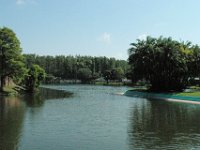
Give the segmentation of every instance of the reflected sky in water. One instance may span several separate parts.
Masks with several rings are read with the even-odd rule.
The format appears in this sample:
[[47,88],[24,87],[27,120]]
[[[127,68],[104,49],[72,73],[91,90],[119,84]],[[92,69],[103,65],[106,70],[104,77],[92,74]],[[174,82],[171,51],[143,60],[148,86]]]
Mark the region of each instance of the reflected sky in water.
[[154,100],[149,101],[145,100],[144,102],[134,106],[133,107],[130,117],[130,122],[128,130],[129,131],[130,143],[133,148],[156,149],[187,149],[200,148],[200,123],[199,119],[200,109],[200,105],[188,104],[182,103],[178,103]]
[[[113,150],[150,149],[200,149],[200,123],[199,119],[200,109],[200,105],[161,101],[157,100],[151,100],[122,96],[118,94],[124,92],[131,88],[125,87],[97,86],[89,85],[58,85],[46,86],[52,90],[42,88],[40,93],[25,95],[18,97],[0,97],[0,149],[18,149],[22,150],[33,149],[45,150],[54,149],[64,149],[75,150],[79,149],[86,150],[100,150],[105,149]],[[58,89],[62,91],[53,90]]]

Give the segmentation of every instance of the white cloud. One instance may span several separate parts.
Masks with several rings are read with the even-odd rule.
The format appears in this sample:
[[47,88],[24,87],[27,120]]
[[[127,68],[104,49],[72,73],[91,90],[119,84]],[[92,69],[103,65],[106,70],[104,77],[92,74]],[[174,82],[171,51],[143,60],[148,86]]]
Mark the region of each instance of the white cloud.
[[36,2],[36,0],[16,0],[16,4],[18,5],[31,4],[35,4]]
[[137,37],[139,38],[137,39],[142,40],[146,40],[147,36],[146,34],[143,34]]
[[106,32],[104,32],[98,39],[98,41],[100,41],[107,44],[111,43],[111,34],[110,34]]

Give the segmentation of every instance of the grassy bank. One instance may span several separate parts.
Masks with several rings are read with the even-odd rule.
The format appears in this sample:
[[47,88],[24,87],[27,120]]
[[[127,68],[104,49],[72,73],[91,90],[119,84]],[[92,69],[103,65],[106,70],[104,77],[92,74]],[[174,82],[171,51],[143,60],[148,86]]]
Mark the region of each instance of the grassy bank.
[[93,84],[98,85],[102,85],[115,86],[122,86],[125,85],[121,82],[109,82],[108,84],[105,82],[96,82]]
[[184,91],[182,92],[175,93],[175,95],[185,96],[189,96],[200,97],[200,87],[199,87],[194,86],[190,87]]
[[200,90],[199,92],[195,91],[196,92],[184,92],[178,93],[175,95],[186,96],[190,96],[199,97],[200,99]]
[[196,87],[196,86],[189,87],[182,92],[156,92],[148,90],[148,87],[147,89],[144,85],[144,87],[136,87],[131,90],[132,91],[143,92],[148,93],[161,94],[159,93],[171,95],[184,96],[189,96],[200,97],[200,87]]
[[184,91],[182,92],[153,92],[149,90],[144,87],[145,88],[137,88],[130,90],[126,91],[124,94],[124,95],[134,97],[140,97],[150,99],[162,99],[167,100],[172,99],[176,100],[193,101],[199,102],[200,100],[200,88],[198,87],[190,87]]
[[105,82],[96,82],[93,84],[98,85],[102,85],[115,86],[132,86],[132,83],[124,82],[112,82],[114,81],[108,83],[108,84]]
[[11,87],[5,87],[2,89],[4,90],[0,92],[0,95],[3,96],[15,95],[18,94],[18,93],[13,86],[9,86]]
[[3,88],[3,91],[0,91],[0,96],[5,96],[16,95],[24,93],[26,90],[26,89],[21,86],[15,85],[11,86],[7,86]]

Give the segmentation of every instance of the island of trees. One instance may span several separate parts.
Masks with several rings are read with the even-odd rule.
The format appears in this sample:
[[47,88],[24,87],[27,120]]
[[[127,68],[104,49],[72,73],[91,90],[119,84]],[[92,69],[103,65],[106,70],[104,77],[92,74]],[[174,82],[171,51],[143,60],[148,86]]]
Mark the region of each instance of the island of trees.
[[104,79],[107,84],[111,81],[121,82],[123,78],[131,79],[131,81],[135,84],[142,81],[153,91],[182,91],[189,85],[196,84],[195,80],[199,79],[200,73],[200,49],[198,45],[192,45],[191,42],[181,42],[168,38],[160,37],[158,38],[148,37],[144,40],[138,40],[134,43],[131,43],[131,47],[129,50],[129,56],[128,61],[122,60],[117,60],[114,58],[85,56],[67,56],[63,55],[57,56],[41,56],[33,54],[22,54],[22,50],[20,46],[20,42],[15,33],[11,29],[4,27],[0,29],[0,91],[6,91],[7,86],[7,82],[12,81],[15,89],[22,89],[28,92],[34,92],[42,81],[46,83],[52,83],[69,80],[75,82],[79,80],[83,83],[93,83],[99,79]]
[[161,37],[157,38],[147,37],[146,40],[137,40],[137,42],[131,44],[132,47],[129,50],[129,62],[131,69],[131,77],[134,83],[140,80],[144,80],[149,85],[149,89],[153,91],[180,91],[184,90],[187,86],[192,84],[196,84],[194,81],[200,77],[200,47],[197,45],[192,45],[191,42],[179,42],[170,38],[165,38]]

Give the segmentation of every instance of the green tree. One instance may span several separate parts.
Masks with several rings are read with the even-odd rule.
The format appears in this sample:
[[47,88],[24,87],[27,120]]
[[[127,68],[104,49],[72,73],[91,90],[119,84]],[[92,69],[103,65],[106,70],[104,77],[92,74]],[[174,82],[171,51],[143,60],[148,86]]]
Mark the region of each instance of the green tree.
[[112,69],[111,74],[111,78],[112,80],[116,80],[121,81],[124,75],[124,72],[121,67],[116,68]]
[[189,72],[188,76],[190,84],[191,85],[195,85],[199,84],[200,86],[200,82],[197,80],[195,80],[195,78],[199,78],[200,76],[200,47],[197,45],[192,45],[187,43],[183,43],[182,50],[186,52],[187,53],[187,57],[188,63],[187,62],[188,68],[188,74]]
[[190,77],[200,77],[200,47],[198,45],[194,45],[196,46],[193,46],[190,48],[188,58],[189,56],[188,67],[190,75]]
[[182,47],[182,44],[170,38],[166,38],[160,37],[158,39],[150,37],[146,37],[148,38],[145,40],[139,40],[135,43],[130,44],[133,46],[129,49],[129,63],[131,66],[133,77],[135,81],[141,80],[145,80],[150,82],[152,90],[161,91],[177,90],[181,90],[185,88],[187,84],[188,78],[188,64],[187,66],[188,61],[187,56],[188,58],[188,51],[184,51],[181,47]]
[[29,69],[28,73],[25,78],[25,85],[28,92],[33,92],[36,91],[34,90],[38,88],[42,80],[44,80],[46,75],[45,71],[38,65],[31,65],[33,66]]
[[64,79],[77,79],[77,74],[79,69],[84,68],[89,68],[92,72],[92,78],[93,80],[98,77],[103,75],[104,71],[107,70],[111,70],[115,68],[121,67],[124,73],[125,72],[126,73],[128,66],[128,65],[127,61],[121,60],[117,60],[113,58],[101,57],[81,56],[55,56],[41,56],[30,54],[26,54],[25,57],[25,62],[28,69],[31,65],[36,64],[40,66],[45,69],[46,73],[52,75],[57,78]]
[[104,79],[106,80],[107,84],[109,84],[109,80],[113,79],[112,78],[112,71],[110,70],[105,70],[103,74]]
[[88,68],[80,68],[78,71],[78,79],[80,79],[83,83],[86,82],[90,81],[90,80],[92,77],[92,71]]
[[2,27],[4,28],[0,28],[0,80],[1,78],[0,82],[1,84],[0,89],[2,92],[5,85],[5,81],[6,77],[14,78],[17,81],[21,80],[22,76],[24,75],[25,71],[23,60],[23,57],[21,53],[22,51],[20,47],[20,42],[17,37],[15,33],[10,29],[6,27]]

